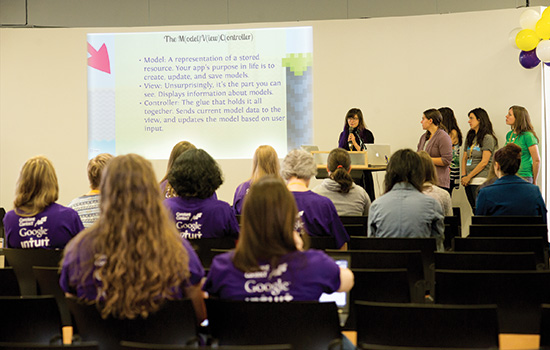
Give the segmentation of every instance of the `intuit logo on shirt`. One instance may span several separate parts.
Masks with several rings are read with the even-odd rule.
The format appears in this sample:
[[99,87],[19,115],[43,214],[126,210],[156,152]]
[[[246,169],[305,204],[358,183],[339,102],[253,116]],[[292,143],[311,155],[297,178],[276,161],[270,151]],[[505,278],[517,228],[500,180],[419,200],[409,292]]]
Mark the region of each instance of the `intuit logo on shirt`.
[[202,236],[201,230],[202,224],[197,222],[202,216],[202,212],[198,213],[191,218],[191,213],[187,212],[176,212],[176,228],[180,231],[180,235],[184,238],[189,239],[200,239]]
[[[31,229],[21,228],[19,231],[19,235],[24,238],[31,237],[24,241],[21,241],[21,248],[29,248],[50,247],[50,241],[47,235],[48,233],[48,229],[41,227],[37,229]],[[39,239],[43,236],[47,236],[45,238]]]
[[[258,296],[245,297],[245,301],[258,302],[287,302],[291,301],[295,298],[289,293],[291,282],[283,280],[280,276],[287,271],[288,265],[289,264],[285,263],[278,266],[269,273],[269,265],[260,265],[260,271],[245,273],[246,282],[244,284],[244,289],[247,293],[254,294],[261,294]],[[268,275],[268,281],[259,281],[256,279],[265,279]],[[273,277],[280,277],[273,281],[270,279]]]

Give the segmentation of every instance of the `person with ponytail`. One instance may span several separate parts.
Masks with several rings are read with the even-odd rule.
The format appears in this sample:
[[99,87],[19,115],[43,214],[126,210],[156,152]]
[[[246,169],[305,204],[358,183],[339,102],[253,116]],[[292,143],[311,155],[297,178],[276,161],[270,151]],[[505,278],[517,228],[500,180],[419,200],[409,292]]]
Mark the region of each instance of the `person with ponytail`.
[[514,215],[537,216],[541,216],[546,224],[547,221],[546,216],[547,210],[539,188],[539,187],[528,182],[516,175],[522,162],[522,151],[521,147],[513,143],[509,143],[504,147],[495,152],[495,160],[494,169],[498,179],[492,184],[480,190],[477,199],[477,205],[475,215],[497,216]]
[[348,152],[340,148],[336,148],[329,153],[327,161],[327,170],[330,177],[324,179],[322,183],[314,188],[313,192],[329,198],[335,206],[339,216],[359,216],[363,215],[367,216],[371,201],[370,197],[362,187],[355,185],[350,173],[351,169],[351,160]]

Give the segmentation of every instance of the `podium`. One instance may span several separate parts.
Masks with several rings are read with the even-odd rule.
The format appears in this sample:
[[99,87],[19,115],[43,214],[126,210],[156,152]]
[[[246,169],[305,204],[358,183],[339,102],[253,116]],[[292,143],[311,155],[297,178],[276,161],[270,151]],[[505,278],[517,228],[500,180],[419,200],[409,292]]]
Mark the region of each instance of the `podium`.
[[[351,170],[350,174],[353,179],[357,180],[361,179],[363,175],[363,171],[375,172],[376,171],[386,171],[386,165],[376,166],[368,166],[368,157],[366,151],[348,151],[351,161]],[[327,165],[327,161],[330,151],[311,151],[312,155],[317,166],[317,172],[316,179],[323,179],[328,177]]]

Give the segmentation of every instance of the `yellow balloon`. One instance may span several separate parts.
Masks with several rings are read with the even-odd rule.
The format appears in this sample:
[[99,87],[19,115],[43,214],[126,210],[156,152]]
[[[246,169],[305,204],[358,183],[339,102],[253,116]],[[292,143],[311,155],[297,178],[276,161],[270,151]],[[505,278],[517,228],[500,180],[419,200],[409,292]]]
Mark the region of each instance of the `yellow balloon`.
[[550,17],[545,17],[547,18],[542,18],[537,22],[535,30],[537,36],[543,40],[547,40],[550,39]]
[[547,7],[543,12],[541,16],[544,17],[550,17],[550,7]]
[[516,44],[519,49],[523,51],[530,51],[536,48],[540,40],[540,39],[537,35],[534,30],[528,29],[524,29],[519,32],[516,37]]

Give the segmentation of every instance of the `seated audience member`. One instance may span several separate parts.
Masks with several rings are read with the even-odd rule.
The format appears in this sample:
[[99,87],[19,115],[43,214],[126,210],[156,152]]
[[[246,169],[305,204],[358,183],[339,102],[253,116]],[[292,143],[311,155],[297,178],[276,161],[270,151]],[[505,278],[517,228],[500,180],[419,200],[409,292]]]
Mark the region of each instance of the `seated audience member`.
[[540,192],[539,187],[528,182],[516,175],[521,163],[521,148],[515,144],[509,143],[504,147],[495,152],[495,160],[494,169],[498,179],[492,184],[480,190],[477,200],[476,215],[500,216],[511,215],[542,216],[545,223],[547,210],[543,199]]
[[427,152],[423,151],[419,151],[418,153],[421,159],[424,169],[425,174],[422,193],[423,193],[437,200],[441,206],[443,210],[444,215],[449,216],[453,216],[452,207],[452,203],[451,198],[449,192],[437,186],[437,182],[438,180],[435,167],[431,157]]
[[305,226],[305,230],[309,235],[316,236],[331,236],[335,238],[337,246],[342,249],[347,249],[347,243],[349,240],[349,236],[339,218],[335,207],[331,200],[308,189],[310,178],[318,172],[312,155],[304,150],[298,149],[293,150],[284,158],[282,166],[282,176],[287,182],[287,187],[291,191],[295,198],[301,220]]
[[84,195],[74,199],[68,204],[68,207],[76,210],[80,217],[85,228],[89,227],[96,221],[99,216],[99,203],[100,197],[99,186],[103,169],[108,161],[114,157],[110,154],[106,153],[101,153],[88,162],[87,172],[91,190]]
[[165,176],[161,179],[160,184],[161,191],[164,198],[169,198],[177,195],[168,181],[168,175],[175,161],[181,154],[190,149],[197,149],[194,145],[187,141],[181,141],[175,145],[172,150],[168,160],[167,169]]
[[330,177],[324,179],[322,183],[313,189],[313,192],[317,193],[330,199],[336,208],[339,216],[355,216],[368,215],[368,211],[371,203],[371,201],[365,189],[355,184],[350,174],[351,168],[351,160],[348,152],[340,148],[336,148],[329,153],[327,161],[327,170]]
[[[304,250],[304,242],[308,241],[307,235],[302,235],[295,230],[297,211],[295,200],[282,181],[276,177],[269,175],[262,178],[252,185],[244,203],[242,218],[242,229],[241,236],[234,251],[218,255],[214,258],[203,289],[210,295],[224,299],[251,301],[262,301],[264,297],[271,296],[269,285],[284,284],[288,286],[279,296],[281,301],[317,301],[322,293],[342,292],[349,291],[354,284],[353,273],[349,269],[339,267],[333,259],[320,250]],[[245,288],[246,285],[264,285],[264,288]]]
[[43,156],[36,156],[26,161],[21,170],[16,188],[16,197],[14,201],[14,209],[5,214],[3,221],[7,245],[8,248],[44,248],[48,249],[63,248],[75,236],[84,229],[81,219],[76,211],[56,203],[59,195],[58,181],[54,167],[50,160]]
[[189,239],[199,239],[203,238],[228,237],[238,238],[239,232],[239,226],[234,212],[229,204],[213,197],[214,193],[223,182],[221,169],[214,159],[205,151],[201,149],[192,149],[183,153],[177,158],[169,172],[168,180],[178,196],[165,199],[164,203],[171,211],[177,227],[182,237]]
[[204,274],[204,270],[197,256],[188,242],[180,237],[162,202],[158,185],[150,162],[138,155],[130,154],[113,158],[106,167],[100,187],[101,193],[100,203],[101,213],[97,222],[79,235],[66,246],[61,264],[60,286],[67,293],[99,305],[102,318],[113,317],[127,319],[146,317],[157,310],[165,300],[189,297],[193,302],[198,321],[205,319],[205,309],[201,283]]
[[263,145],[258,147],[254,153],[252,175],[249,180],[240,184],[236,189],[233,200],[233,209],[237,215],[241,214],[244,199],[251,185],[252,184],[262,177],[269,174],[278,176],[280,171],[280,166],[278,156],[274,148],[268,145]]
[[422,185],[424,181],[424,171],[420,157],[417,153],[410,149],[400,149],[392,155],[388,164],[384,181],[385,187],[385,193],[371,204],[368,221],[368,237],[436,237],[438,242],[438,249],[443,249],[444,227],[444,215],[440,204],[434,198],[422,194]]

